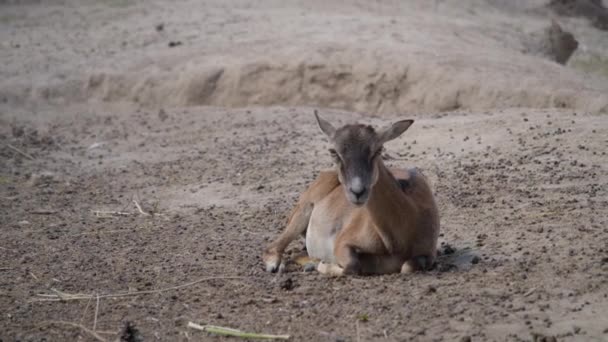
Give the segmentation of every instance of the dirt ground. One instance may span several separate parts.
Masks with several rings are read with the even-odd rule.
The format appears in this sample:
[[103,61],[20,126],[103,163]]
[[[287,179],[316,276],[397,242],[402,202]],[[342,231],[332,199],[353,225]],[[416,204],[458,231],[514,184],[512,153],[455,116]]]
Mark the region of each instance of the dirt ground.
[[[608,47],[600,43],[606,35],[581,18],[560,18],[582,45],[565,67],[521,52],[522,36],[546,26],[548,13],[538,2],[465,1],[303,2],[210,1],[203,4],[185,2],[102,0],[89,3],[16,1],[0,2],[1,29],[0,144],[0,341],[113,341],[123,334],[128,321],[138,331],[130,341],[235,341],[187,328],[188,322],[219,325],[248,331],[290,335],[294,341],[577,341],[608,341],[608,91],[608,80],[600,75]],[[290,265],[284,274],[264,273],[260,251],[284,228],[287,212],[319,170],[331,166],[327,143],[312,117],[315,108],[334,124],[359,121],[381,126],[404,116],[417,120],[405,135],[386,145],[385,162],[393,166],[419,166],[432,182],[441,213],[440,259],[434,271],[409,275],[331,278]],[[287,256],[299,254],[305,245],[300,240],[291,245]],[[69,300],[68,295],[87,294],[89,299]],[[48,301],[60,293],[65,300]],[[576,68],[581,61],[590,68]]]

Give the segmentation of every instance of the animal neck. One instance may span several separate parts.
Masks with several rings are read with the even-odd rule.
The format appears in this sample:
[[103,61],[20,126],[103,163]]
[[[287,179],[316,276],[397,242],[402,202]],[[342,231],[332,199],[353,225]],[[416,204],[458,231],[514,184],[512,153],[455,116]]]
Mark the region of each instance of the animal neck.
[[403,191],[400,187],[397,181],[388,168],[384,165],[382,161],[379,161],[378,170],[378,180],[371,190],[370,197],[366,204],[366,208],[377,229],[379,234],[389,253],[402,247],[409,239],[409,234],[404,234],[407,230],[411,230],[410,220],[414,219],[416,209],[411,200]]

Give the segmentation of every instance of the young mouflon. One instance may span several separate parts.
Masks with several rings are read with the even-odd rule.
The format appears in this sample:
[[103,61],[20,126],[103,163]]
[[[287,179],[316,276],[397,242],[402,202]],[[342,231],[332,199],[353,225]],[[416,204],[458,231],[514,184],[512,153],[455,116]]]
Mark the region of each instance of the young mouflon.
[[398,137],[412,125],[413,120],[404,120],[396,122],[387,128],[377,131],[373,127],[360,124],[351,124],[336,129],[327,121],[314,112],[320,128],[329,139],[332,146],[330,153],[335,163],[335,170],[321,171],[318,177],[301,196],[290,215],[287,227],[264,251],[263,258],[267,271],[276,273],[281,263],[282,254],[290,242],[303,233],[306,237],[306,247],[309,258],[319,261],[317,268],[319,272],[332,275],[404,273],[428,269],[434,264],[439,230],[438,210],[431,189],[424,175],[417,169],[389,169],[384,165],[381,155],[384,143]]

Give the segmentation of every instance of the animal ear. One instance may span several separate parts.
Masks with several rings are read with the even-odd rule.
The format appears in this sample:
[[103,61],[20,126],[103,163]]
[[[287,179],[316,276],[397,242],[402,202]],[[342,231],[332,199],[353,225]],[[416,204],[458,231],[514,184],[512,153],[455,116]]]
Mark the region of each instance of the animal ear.
[[389,127],[379,132],[378,137],[379,135],[379,140],[381,144],[394,139],[398,137],[408,129],[414,122],[414,120],[403,120],[397,122],[393,124]]
[[330,140],[333,139],[336,129],[327,121],[321,118],[318,114],[317,110],[314,110],[314,114],[320,128],[330,139]]

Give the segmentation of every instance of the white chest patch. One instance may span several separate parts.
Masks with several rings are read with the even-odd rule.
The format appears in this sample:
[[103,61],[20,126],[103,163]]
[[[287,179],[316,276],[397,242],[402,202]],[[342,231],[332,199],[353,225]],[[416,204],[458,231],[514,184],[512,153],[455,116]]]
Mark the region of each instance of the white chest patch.
[[335,263],[334,248],[335,239],[340,230],[340,223],[325,219],[323,215],[315,208],[312,213],[307,230],[306,239],[306,246],[309,257],[321,260],[326,262]]

